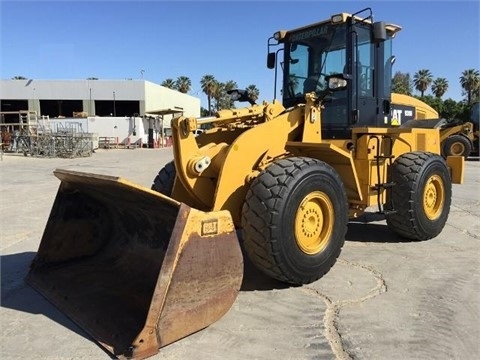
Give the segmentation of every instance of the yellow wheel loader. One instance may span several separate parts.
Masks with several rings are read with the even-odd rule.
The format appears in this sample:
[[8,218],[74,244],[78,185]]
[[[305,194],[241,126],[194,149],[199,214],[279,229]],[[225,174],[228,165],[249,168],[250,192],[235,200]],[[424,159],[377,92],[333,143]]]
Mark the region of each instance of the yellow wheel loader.
[[466,122],[459,120],[452,120],[440,118],[438,112],[425,103],[413,97],[402,94],[392,93],[392,122],[399,126],[405,127],[428,128],[438,128],[440,133],[441,153],[443,157],[452,156],[464,156],[466,159],[469,155],[478,153],[478,131],[475,131],[476,126],[473,114],[473,107],[472,110],[472,121]]
[[470,122],[464,122],[460,120],[451,120],[435,118],[431,118],[427,119],[413,119],[401,124],[400,127],[430,128],[439,130],[440,138],[440,147],[442,156],[446,158],[449,156],[462,156],[466,158],[473,152],[475,152],[475,142],[476,138],[474,130],[474,124]]
[[[251,102],[246,108],[223,110],[208,118],[179,117],[172,120],[174,160],[161,169],[150,190],[120,178],[60,170],[54,173],[62,181],[39,247],[28,276],[28,282],[83,328],[108,351],[119,357],[144,358],[157,353],[161,347],[201,329],[218,320],[232,305],[240,289],[243,273],[242,250],[258,268],[273,278],[292,284],[307,284],[319,279],[334,265],[344,243],[348,220],[359,216],[370,207],[385,215],[388,227],[401,236],[414,240],[430,239],[438,235],[446,223],[451,201],[452,183],[462,183],[464,157],[441,158],[439,130],[392,127],[390,88],[393,38],[401,27],[374,21],[369,8],[355,14],[338,14],[325,21],[290,31],[278,31],[269,41],[268,67],[282,73],[282,102],[255,104],[244,90],[230,93],[237,100]],[[192,131],[208,123],[212,127],[196,137]]]

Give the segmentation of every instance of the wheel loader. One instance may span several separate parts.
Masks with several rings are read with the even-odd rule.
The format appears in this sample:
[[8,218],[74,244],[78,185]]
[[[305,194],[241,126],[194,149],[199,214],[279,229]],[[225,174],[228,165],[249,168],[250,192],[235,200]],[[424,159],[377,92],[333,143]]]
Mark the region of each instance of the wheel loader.
[[466,158],[473,152],[475,152],[475,139],[476,139],[473,122],[464,122],[460,120],[437,119],[413,120],[409,120],[401,126],[407,127],[430,128],[438,128],[440,133],[441,153],[443,157],[454,156],[462,156]]
[[[426,240],[438,235],[446,223],[451,202],[452,184],[463,181],[464,157],[441,158],[439,130],[392,127],[390,87],[393,39],[401,27],[383,22],[373,22],[371,9],[354,14],[337,14],[326,20],[294,30],[277,32],[268,41],[267,67],[275,70],[275,93],[278,73],[282,75],[282,99],[256,104],[244,90],[231,91],[234,99],[251,103],[245,108],[222,110],[207,118],[177,117],[172,120],[173,160],[160,170],[150,190],[121,178],[62,170],[54,171],[61,183],[37,253],[28,275],[28,282],[84,329],[103,347],[117,357],[143,358],[156,354],[161,347],[206,327],[222,317],[236,300],[242,281],[244,256],[269,277],[294,285],[308,284],[322,277],[333,266],[343,247],[348,222],[371,208],[385,216],[388,227],[400,236],[413,240]],[[192,131],[207,123],[211,128],[196,137]]]
[[439,114],[431,107],[418,99],[402,94],[392,93],[392,117],[398,126],[406,127],[429,128],[438,128],[440,133],[440,143],[441,153],[445,158],[448,156],[464,156],[466,159],[470,154],[478,152],[478,136],[475,132],[475,123],[472,115],[472,121],[464,122],[460,120],[454,120],[439,118]]

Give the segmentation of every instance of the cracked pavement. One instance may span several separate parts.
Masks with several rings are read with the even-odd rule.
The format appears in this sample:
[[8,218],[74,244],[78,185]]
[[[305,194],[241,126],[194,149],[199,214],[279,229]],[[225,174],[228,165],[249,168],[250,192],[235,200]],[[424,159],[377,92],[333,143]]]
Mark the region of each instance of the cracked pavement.
[[[230,311],[221,319],[207,328],[161,349],[152,359],[240,359],[390,359],[474,359],[480,354],[480,271],[479,243],[480,225],[480,162],[469,160],[466,164],[465,185],[453,185],[453,196],[449,219],[442,233],[432,240],[417,242],[406,241],[390,232],[383,220],[371,212],[349,224],[345,245],[337,262],[323,278],[309,285],[292,287],[266,277],[245,261],[245,276],[239,296]],[[172,158],[171,149],[114,150],[98,150],[91,158],[63,159],[41,159],[5,154],[0,164],[1,190],[1,305],[0,309],[1,333],[0,358],[5,359],[106,359],[111,358],[93,340],[23,281],[39,244],[59,183],[52,173],[55,168],[59,168],[120,176],[148,187],[160,168]]]

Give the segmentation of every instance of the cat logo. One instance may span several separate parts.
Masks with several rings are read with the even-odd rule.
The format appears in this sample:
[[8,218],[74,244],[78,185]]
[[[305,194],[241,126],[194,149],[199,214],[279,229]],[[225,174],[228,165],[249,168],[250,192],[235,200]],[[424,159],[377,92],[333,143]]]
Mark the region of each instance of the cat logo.
[[390,124],[393,126],[398,126],[401,124],[402,114],[402,110],[400,109],[394,109],[392,114],[392,118]]

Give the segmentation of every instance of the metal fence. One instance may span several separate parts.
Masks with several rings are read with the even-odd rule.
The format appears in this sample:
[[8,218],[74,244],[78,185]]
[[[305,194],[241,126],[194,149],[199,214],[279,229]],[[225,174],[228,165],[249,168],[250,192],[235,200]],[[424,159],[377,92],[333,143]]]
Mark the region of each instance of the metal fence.
[[34,132],[17,130],[10,136],[10,142],[5,151],[9,152],[22,153],[26,156],[30,155],[40,157],[57,157],[70,158],[91,156],[93,152],[93,134],[83,132],[74,122],[65,126],[61,124],[55,129],[39,125]]

